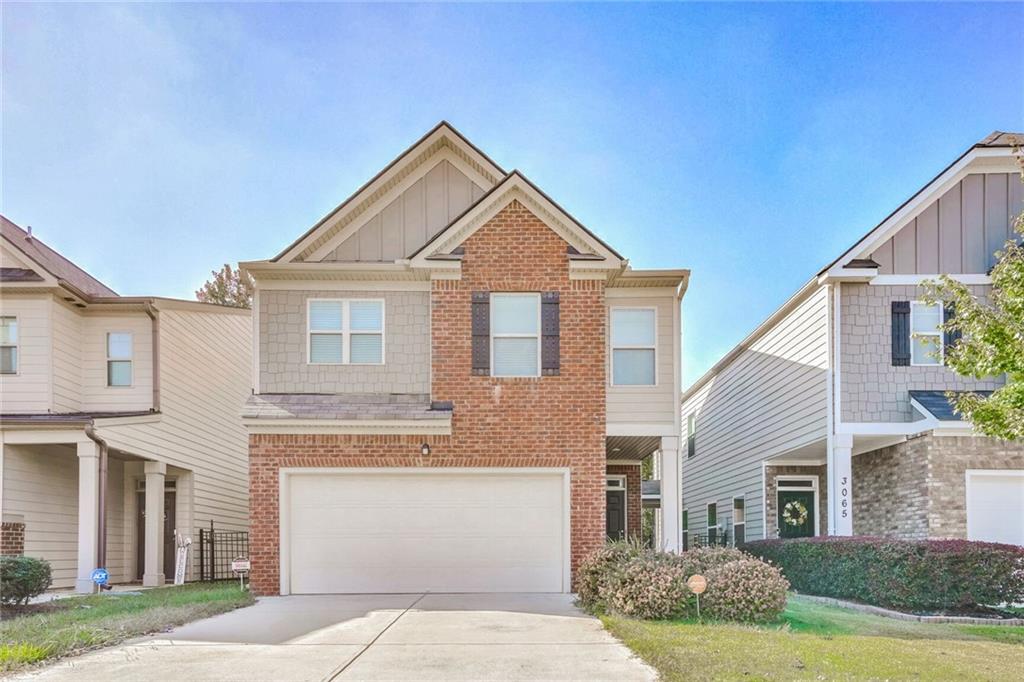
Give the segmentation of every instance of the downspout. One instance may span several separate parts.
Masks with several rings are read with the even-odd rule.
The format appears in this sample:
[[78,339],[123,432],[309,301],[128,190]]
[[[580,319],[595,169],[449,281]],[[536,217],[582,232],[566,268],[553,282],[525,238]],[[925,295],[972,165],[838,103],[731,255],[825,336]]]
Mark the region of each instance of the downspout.
[[[99,467],[98,496],[97,567],[106,567],[106,507],[107,485],[108,455],[108,444],[95,433],[92,421],[84,426],[85,435],[96,443],[100,448]],[[100,589],[110,589],[110,585],[102,585]]]
[[152,388],[152,406],[151,411],[160,413],[160,329],[158,312],[151,302],[147,302],[144,306],[144,310],[151,320]]

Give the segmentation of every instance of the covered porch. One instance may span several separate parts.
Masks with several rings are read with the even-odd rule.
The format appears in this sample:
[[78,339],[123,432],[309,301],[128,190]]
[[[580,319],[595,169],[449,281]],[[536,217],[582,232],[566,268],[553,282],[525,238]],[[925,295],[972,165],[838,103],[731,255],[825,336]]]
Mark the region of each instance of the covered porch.
[[678,438],[655,436],[610,435],[606,437],[606,528],[609,539],[634,538],[649,542],[656,548],[666,551],[680,552],[680,488]]

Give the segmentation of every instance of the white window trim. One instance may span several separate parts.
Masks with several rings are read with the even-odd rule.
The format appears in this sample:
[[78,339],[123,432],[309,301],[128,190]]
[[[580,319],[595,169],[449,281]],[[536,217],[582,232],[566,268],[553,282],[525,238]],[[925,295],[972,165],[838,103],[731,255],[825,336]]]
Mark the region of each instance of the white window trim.
[[[722,525],[718,518],[717,501],[715,502],[706,503],[706,510],[705,525],[706,529],[714,528],[718,530],[722,530]],[[710,508],[714,505],[716,512],[716,521],[714,526],[710,526]]]
[[[777,518],[779,512],[778,495],[779,491],[813,491],[813,495],[815,511],[814,518],[814,531],[815,537],[820,536],[820,506],[819,479],[818,475],[775,475],[776,515]],[[811,487],[790,486],[780,485],[780,481],[786,480],[806,480],[812,483]],[[775,538],[780,536],[777,528]]]
[[16,337],[14,343],[0,343],[0,347],[6,348],[10,347],[15,349],[15,360],[14,371],[0,373],[0,376],[19,376],[21,363],[20,342],[20,326],[17,315],[0,315],[0,317],[13,319],[16,330]]
[[[939,309],[939,328],[936,333],[926,332],[914,332],[914,310],[917,305],[926,306],[930,305],[924,301],[917,300],[911,301],[910,312],[910,366],[931,367],[940,367],[944,366],[944,334],[941,326],[945,321],[945,308],[942,301],[935,302]],[[923,363],[914,361],[914,346],[913,342],[915,336],[924,337],[933,336],[937,337],[939,353],[938,362],[929,362]]]
[[624,538],[629,538],[629,495],[627,489],[627,476],[619,474],[617,475],[606,475],[606,491],[624,491],[623,518]]
[[627,479],[626,475],[617,474],[619,475],[606,475],[606,490],[626,491]]
[[[107,330],[104,335],[105,351],[105,387],[112,389],[124,389],[134,387],[134,332],[127,330]],[[112,361],[125,361],[129,362],[130,380],[127,385],[111,385],[110,380],[109,363]],[[111,334],[125,334],[129,336],[130,340],[130,353],[127,358],[110,356],[110,342],[109,338]]]
[[686,436],[684,444],[683,444],[686,449],[686,460],[697,456],[696,447],[695,442],[692,456],[689,452],[689,444],[690,438],[695,438],[697,430],[696,424],[697,422],[697,414],[695,409],[686,416]]
[[[646,390],[659,387],[659,359],[658,336],[658,308],[654,306],[643,306],[623,305],[621,306],[611,306],[608,319],[609,331],[608,335],[609,343],[609,361],[610,365],[609,378],[609,385],[618,389],[635,389]],[[653,333],[654,345],[628,345],[616,346],[613,341],[613,319],[615,310],[649,310],[654,313],[653,318],[654,326]],[[614,350],[654,350],[654,384],[615,384],[614,379]]]
[[[312,297],[307,299],[306,306],[306,364],[314,366],[336,366],[343,365],[366,366],[382,366],[386,364],[386,300],[382,298],[324,298]],[[361,363],[351,362],[350,355],[350,339],[353,334],[357,335],[364,334],[377,334],[381,335],[381,361],[377,363]],[[312,362],[311,357],[311,338],[314,333],[321,334],[340,335],[342,339],[342,363],[322,362]],[[337,330],[311,330],[311,307],[313,302],[327,302],[342,303],[342,327]],[[351,330],[350,303],[381,303],[381,327],[379,332],[360,330]]]
[[[740,495],[732,497],[732,511],[733,525],[745,525],[746,521],[746,506],[745,493]],[[744,520],[737,523],[735,519],[736,508],[735,502],[738,500],[742,500],[744,505],[743,509],[744,513]]]
[[[491,376],[499,378],[536,378],[541,376],[542,358],[541,334],[542,330],[542,303],[540,294],[533,292],[513,292],[492,292],[490,296],[489,309],[489,326],[491,330],[489,341],[489,357]],[[537,334],[507,333],[494,333],[494,321],[495,307],[493,303],[494,299],[500,297],[510,297],[513,296],[534,296],[537,300]],[[496,338],[536,338],[537,352],[536,374],[531,375],[517,375],[497,374],[495,370],[494,351]]]

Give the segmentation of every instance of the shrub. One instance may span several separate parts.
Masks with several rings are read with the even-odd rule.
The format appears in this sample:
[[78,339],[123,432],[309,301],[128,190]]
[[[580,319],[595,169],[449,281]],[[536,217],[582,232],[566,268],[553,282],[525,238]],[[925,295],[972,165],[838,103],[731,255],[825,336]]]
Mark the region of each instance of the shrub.
[[607,591],[615,576],[625,565],[628,561],[649,551],[637,542],[628,541],[612,541],[586,556],[581,562],[577,570],[576,585],[579,604],[592,610],[600,610],[607,607],[606,600]]
[[738,549],[719,546],[707,546],[686,551],[676,557],[676,561],[680,562],[686,572],[687,576],[698,574],[706,576],[716,568],[728,563],[751,558],[751,556]]
[[713,568],[707,573],[708,587],[704,595],[703,602],[707,615],[716,619],[747,622],[765,622],[777,619],[785,608],[789,584],[778,569],[760,560],[751,557],[729,562]]
[[50,586],[52,581],[50,564],[44,560],[22,556],[2,556],[0,560],[0,603],[7,604],[25,604],[30,599],[42,593]]
[[672,555],[648,552],[627,560],[620,571],[615,573],[607,588],[606,602],[609,608],[624,615],[647,619],[663,619],[683,615],[688,609],[691,593],[686,584],[688,576],[680,562]]
[[747,543],[746,550],[779,566],[795,590],[810,594],[855,600],[884,607],[913,611],[932,612],[974,610],[978,607],[1024,602],[1024,548],[1010,545],[959,540],[910,541],[869,537],[819,537],[784,540],[767,540]]

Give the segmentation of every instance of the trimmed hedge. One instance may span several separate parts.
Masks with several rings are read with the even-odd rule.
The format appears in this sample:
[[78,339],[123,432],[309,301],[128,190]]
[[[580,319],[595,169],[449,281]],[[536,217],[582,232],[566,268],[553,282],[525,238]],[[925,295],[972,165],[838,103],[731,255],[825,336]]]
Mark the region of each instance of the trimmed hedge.
[[45,560],[23,556],[1,556],[0,561],[0,603],[14,605],[27,603],[29,599],[43,593],[52,583],[50,564]]
[[751,541],[744,546],[745,551],[769,561],[781,569],[795,590],[814,595],[854,600],[883,607],[922,612],[961,611],[1024,601],[1024,547],[962,540],[939,540],[911,541],[872,537],[817,537],[796,539]]

